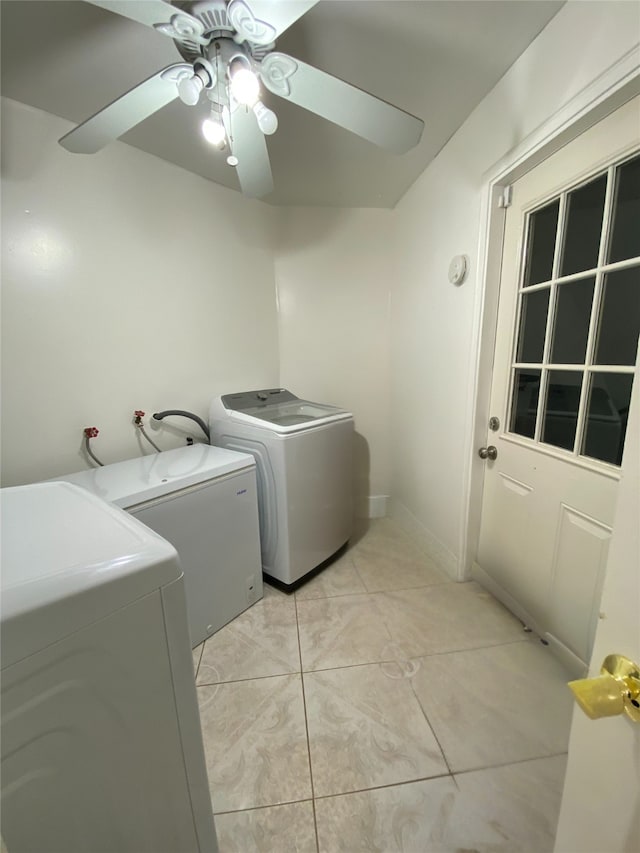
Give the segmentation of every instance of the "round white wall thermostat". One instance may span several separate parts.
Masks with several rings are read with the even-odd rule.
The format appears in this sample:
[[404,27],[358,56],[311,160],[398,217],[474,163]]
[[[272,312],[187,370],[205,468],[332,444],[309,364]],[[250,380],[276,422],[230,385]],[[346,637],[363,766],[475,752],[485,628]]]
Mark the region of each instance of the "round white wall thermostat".
[[465,279],[468,267],[466,255],[457,255],[452,260],[449,267],[448,276],[450,283],[457,285],[462,284]]

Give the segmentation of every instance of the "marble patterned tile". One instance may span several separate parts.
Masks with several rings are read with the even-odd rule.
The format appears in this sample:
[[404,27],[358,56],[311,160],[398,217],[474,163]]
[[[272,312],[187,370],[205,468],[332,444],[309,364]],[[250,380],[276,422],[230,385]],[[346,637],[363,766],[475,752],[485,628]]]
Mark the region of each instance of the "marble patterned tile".
[[369,520],[368,528],[356,539],[350,545],[350,550],[354,551],[364,548],[368,549],[376,548],[383,550],[391,550],[395,548],[406,549],[408,553],[417,554],[426,554],[425,549],[419,540],[413,535],[402,527],[396,520],[390,517],[383,517]]
[[416,662],[420,665],[412,681],[415,692],[433,728],[452,771],[475,769],[567,752],[573,703],[572,696],[566,685],[569,676],[548,648],[532,640],[493,647],[420,658]]
[[273,850],[282,853],[317,853],[313,806],[310,801],[301,802],[217,815],[215,819],[219,849],[219,853],[268,853]]
[[518,641],[526,639],[521,623],[491,595],[474,582],[441,584],[415,589],[372,594],[371,598],[375,602],[381,619],[387,627],[394,641],[402,648],[407,658]]
[[350,553],[346,553],[309,580],[295,592],[297,600],[305,600],[363,593],[367,591],[357,571]]
[[460,822],[457,832],[458,847],[483,849],[508,853],[516,850],[522,853],[552,853],[561,803],[567,760],[566,754],[456,775],[454,777],[461,793],[460,802],[461,806],[452,817]]
[[292,602],[294,597],[292,593],[288,593],[269,583],[267,579],[263,578],[263,600],[276,599]]
[[516,853],[552,853],[564,775],[564,757],[555,757],[450,777],[433,779],[316,800],[316,815],[320,853],[352,853],[358,849],[373,853]]
[[303,674],[313,778],[315,795],[322,796],[446,774],[448,770],[438,745],[407,679],[390,677],[376,664]]
[[198,696],[206,762],[214,813],[246,809],[307,799],[311,798],[311,784],[301,679],[301,675],[286,675],[238,682],[198,687]]
[[395,522],[388,518],[374,520],[370,528],[349,553],[352,557],[357,570],[368,592],[374,592],[412,588],[434,584],[451,582],[450,578],[436,566],[420,545]]
[[354,564],[361,579],[368,592],[376,592],[416,588],[434,584],[451,583],[451,579],[430,560],[426,555],[419,552],[412,553],[408,548],[402,548],[390,552],[375,549],[367,550],[363,548],[353,555]]
[[300,662],[295,605],[294,599],[284,600],[277,597],[269,597],[258,602],[206,640],[196,680],[199,685],[299,672]]
[[392,638],[380,618],[368,595],[350,595],[337,597],[302,601],[297,601],[298,625],[303,671],[322,669],[386,660],[390,657],[389,646]]

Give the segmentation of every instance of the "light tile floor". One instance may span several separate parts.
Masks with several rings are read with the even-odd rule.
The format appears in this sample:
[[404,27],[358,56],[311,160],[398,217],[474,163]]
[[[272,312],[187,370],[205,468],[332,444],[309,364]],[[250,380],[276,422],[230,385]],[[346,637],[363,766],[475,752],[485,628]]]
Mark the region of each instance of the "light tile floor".
[[419,853],[544,853],[552,850],[564,776],[572,702],[566,683],[568,676],[550,652],[477,583],[452,584],[411,537],[390,519],[376,520],[338,560],[290,596],[265,584],[265,598],[193,651],[209,779],[221,853],[328,853],[364,851]]

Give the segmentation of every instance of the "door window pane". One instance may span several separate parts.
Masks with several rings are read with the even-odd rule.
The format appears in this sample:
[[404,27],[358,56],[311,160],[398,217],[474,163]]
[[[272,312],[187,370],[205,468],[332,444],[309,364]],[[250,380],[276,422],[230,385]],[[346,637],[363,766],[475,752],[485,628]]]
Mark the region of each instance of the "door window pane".
[[583,373],[580,371],[550,371],[544,410],[544,419],[542,437],[542,442],[569,450],[573,450],[574,445]]
[[600,313],[595,364],[602,364],[635,365],[640,325],[640,266],[613,272],[605,275],[602,308]]
[[559,206],[559,199],[532,214],[529,221],[529,229],[528,254],[524,280],[524,287],[550,280],[552,276],[554,254]]
[[640,156],[621,166],[617,171],[616,190],[612,236],[608,259],[610,263],[634,257],[640,256]]
[[517,353],[517,362],[536,363],[542,362],[544,350],[545,336],[549,298],[549,288],[542,289],[523,295]]
[[561,275],[563,276],[595,268],[598,260],[607,178],[606,174],[588,184],[570,193],[567,198],[567,219],[561,269]]
[[629,374],[614,374],[597,373],[592,375],[588,403],[586,433],[582,451],[583,455],[617,465],[621,465],[632,388],[633,376]]
[[570,282],[557,285],[557,305],[554,326],[551,361],[557,364],[584,364],[585,359],[593,295],[595,284],[595,277],[583,280]]
[[526,437],[533,438],[535,434],[536,417],[540,386],[541,370],[516,369],[514,378],[513,397],[510,431]]

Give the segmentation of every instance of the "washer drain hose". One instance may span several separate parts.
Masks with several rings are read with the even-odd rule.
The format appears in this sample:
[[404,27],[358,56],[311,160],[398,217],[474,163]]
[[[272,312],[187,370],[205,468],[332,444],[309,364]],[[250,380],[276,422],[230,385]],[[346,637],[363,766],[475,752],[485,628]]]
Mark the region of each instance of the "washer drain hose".
[[208,427],[202,418],[195,414],[184,410],[167,410],[153,414],[152,417],[156,420],[162,420],[164,417],[176,415],[188,418],[192,420],[198,424],[206,436],[208,442],[210,443],[210,432]]

